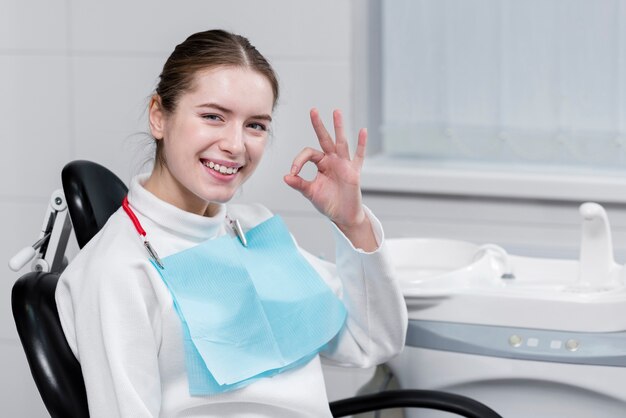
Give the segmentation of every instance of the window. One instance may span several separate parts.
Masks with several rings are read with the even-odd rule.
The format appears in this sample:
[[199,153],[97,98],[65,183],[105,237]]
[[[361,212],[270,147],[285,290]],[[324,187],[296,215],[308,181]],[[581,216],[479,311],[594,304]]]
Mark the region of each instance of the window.
[[577,200],[626,201],[626,0],[372,0],[357,26],[367,27],[368,48],[356,49],[357,61],[368,65],[369,71],[361,85],[368,88],[368,109],[355,109],[365,114],[378,154],[369,160],[364,173],[364,188],[435,193],[469,194]]

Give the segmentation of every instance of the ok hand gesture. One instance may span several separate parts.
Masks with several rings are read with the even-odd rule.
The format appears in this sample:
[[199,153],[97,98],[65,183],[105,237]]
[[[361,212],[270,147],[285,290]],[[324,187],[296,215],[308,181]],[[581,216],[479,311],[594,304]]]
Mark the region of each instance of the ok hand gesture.
[[[345,235],[352,241],[353,245],[367,251],[374,251],[377,247],[370,223],[362,205],[362,198],[360,186],[360,174],[365,154],[367,138],[367,131],[363,129],[359,130],[357,148],[354,156],[351,160],[347,139],[344,130],[342,115],[338,109],[333,112],[333,118],[335,141],[326,129],[316,109],[312,109],[310,113],[311,121],[319,142],[322,151],[308,147],[302,150],[294,159],[290,173],[284,177],[284,181],[291,187],[300,192],[309,200],[317,210],[332,220]],[[313,180],[308,181],[299,176],[303,166],[310,161],[317,167],[317,174]]]

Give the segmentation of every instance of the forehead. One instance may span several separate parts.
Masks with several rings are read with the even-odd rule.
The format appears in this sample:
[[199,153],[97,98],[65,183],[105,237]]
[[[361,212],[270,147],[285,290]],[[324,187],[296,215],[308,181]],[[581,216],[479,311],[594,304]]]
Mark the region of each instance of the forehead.
[[242,110],[250,108],[257,112],[261,110],[266,113],[271,113],[274,100],[273,90],[270,81],[261,73],[245,67],[226,67],[222,66],[196,72],[193,79],[192,87],[181,99],[191,104],[206,103],[217,103],[230,108],[238,108]]

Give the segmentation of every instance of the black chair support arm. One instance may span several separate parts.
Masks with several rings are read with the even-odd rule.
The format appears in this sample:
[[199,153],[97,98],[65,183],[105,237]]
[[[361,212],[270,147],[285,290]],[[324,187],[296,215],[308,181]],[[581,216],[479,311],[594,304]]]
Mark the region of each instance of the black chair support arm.
[[330,407],[333,417],[343,417],[355,414],[393,408],[409,407],[414,408],[425,408],[454,413],[467,418],[502,418],[499,414],[480,402],[460,395],[436,391],[405,389],[377,393],[331,402]]

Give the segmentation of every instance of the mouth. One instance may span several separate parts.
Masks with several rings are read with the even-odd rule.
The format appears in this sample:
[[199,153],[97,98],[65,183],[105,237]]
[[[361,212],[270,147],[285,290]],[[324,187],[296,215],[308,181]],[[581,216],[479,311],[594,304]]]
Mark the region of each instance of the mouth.
[[213,170],[218,173],[225,175],[233,175],[237,173],[243,166],[238,165],[234,163],[222,163],[222,164],[212,161],[204,159],[201,159],[201,163],[206,167]]

